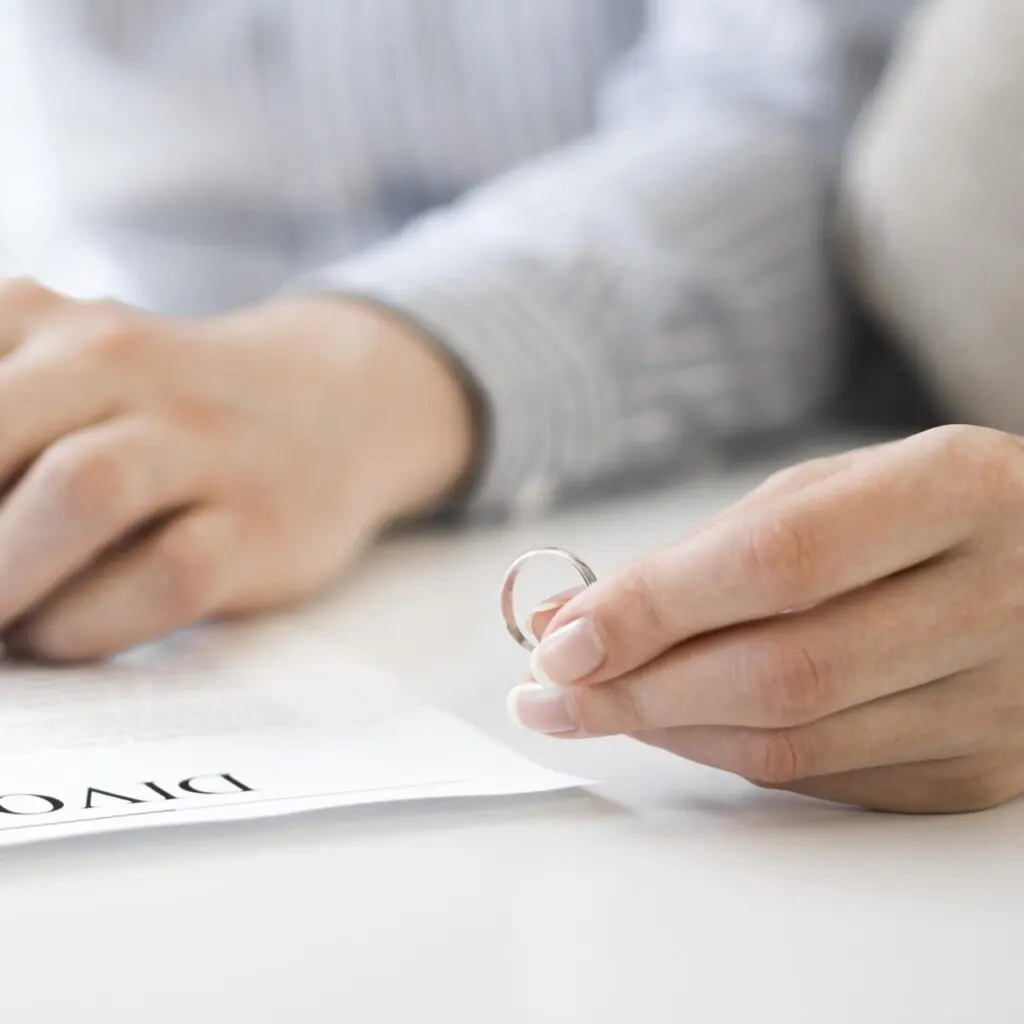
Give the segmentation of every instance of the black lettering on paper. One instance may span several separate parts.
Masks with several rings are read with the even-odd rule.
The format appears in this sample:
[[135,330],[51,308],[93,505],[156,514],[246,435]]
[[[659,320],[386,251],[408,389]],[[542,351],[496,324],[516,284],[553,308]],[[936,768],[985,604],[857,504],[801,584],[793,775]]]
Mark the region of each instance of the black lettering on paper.
[[[15,815],[38,815],[54,813],[63,809],[65,805],[62,801],[54,797],[40,794],[9,794],[0,797],[0,813]],[[40,800],[48,806],[35,810],[16,810],[7,805],[7,801],[20,799]]]
[[146,803],[145,801],[139,798],[124,795],[98,788],[89,787],[86,792],[86,798],[84,806],[85,810],[94,809],[94,805],[93,801],[96,796],[106,797],[132,804]]
[[237,791],[245,793],[255,791],[230,774],[225,773],[220,775],[200,776],[182,781],[179,786],[183,791],[196,795],[226,795],[223,789],[208,790],[197,788],[196,783],[207,780],[223,780]]

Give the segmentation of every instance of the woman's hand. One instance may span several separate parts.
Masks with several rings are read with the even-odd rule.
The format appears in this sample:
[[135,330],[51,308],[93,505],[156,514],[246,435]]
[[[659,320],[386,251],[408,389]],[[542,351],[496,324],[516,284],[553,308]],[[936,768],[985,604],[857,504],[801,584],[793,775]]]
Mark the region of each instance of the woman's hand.
[[1003,803],[1024,792],[1024,443],[1013,436],[978,428],[952,427],[789,469],[687,538],[538,613],[533,626],[544,636],[531,664],[535,680],[513,690],[509,707],[523,726],[571,738],[627,733],[684,757],[741,775],[755,783],[876,809],[905,812],[967,812]]
[[443,363],[404,327],[353,301],[325,297],[284,302],[203,321],[167,320],[110,304],[72,302],[27,281],[0,284],[0,487],[0,630],[13,650],[53,659],[80,659],[103,655],[212,615],[241,613],[299,598],[327,583],[388,520],[426,509],[458,481],[470,458],[471,432],[466,397]]

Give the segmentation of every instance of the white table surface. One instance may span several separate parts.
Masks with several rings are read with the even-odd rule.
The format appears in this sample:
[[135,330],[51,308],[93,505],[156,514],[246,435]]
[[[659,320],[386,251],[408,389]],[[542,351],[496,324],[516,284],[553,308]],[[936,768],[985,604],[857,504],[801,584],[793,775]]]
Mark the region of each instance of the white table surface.
[[504,720],[504,694],[524,669],[524,657],[504,634],[496,606],[495,587],[508,560],[530,545],[563,543],[603,570],[675,536],[755,484],[770,468],[766,462],[629,502],[611,503],[510,530],[396,541],[374,555],[337,594],[308,612],[315,627],[401,677],[424,699],[455,710],[489,733],[546,763],[604,780],[591,790],[550,796],[361,809],[259,823],[175,829],[0,851],[0,1020],[14,1024],[45,1022],[438,1022],[485,1024],[558,1021],[831,1024],[882,1022],[999,1024],[1024,1021],[1024,804],[969,818],[921,819],[875,816],[767,792],[626,742],[560,743],[521,734]]

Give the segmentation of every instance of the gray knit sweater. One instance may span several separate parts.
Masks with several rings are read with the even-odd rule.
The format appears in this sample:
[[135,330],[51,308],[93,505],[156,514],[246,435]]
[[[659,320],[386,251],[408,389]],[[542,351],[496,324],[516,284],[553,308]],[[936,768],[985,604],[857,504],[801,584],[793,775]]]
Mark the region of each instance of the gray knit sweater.
[[18,107],[19,188],[5,215],[17,242],[19,267],[70,293],[111,295],[152,309],[188,313],[228,308],[293,287],[360,293],[397,308],[445,347],[485,397],[489,444],[473,506],[488,512],[533,509],[610,478],[676,467],[722,441],[792,425],[821,404],[834,386],[841,335],[824,247],[836,148],[877,78],[911,0],[211,0],[3,0],[0,27],[12,55],[3,70]]

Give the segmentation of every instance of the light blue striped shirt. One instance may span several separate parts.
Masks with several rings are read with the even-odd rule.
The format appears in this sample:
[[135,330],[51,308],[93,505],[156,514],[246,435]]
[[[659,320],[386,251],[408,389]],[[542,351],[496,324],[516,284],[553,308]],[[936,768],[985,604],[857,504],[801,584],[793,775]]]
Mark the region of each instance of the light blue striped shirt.
[[161,312],[201,313],[253,302],[294,287],[362,294],[403,312],[463,364],[487,400],[490,445],[474,504],[486,511],[526,510],[623,474],[673,468],[716,442],[793,424],[819,405],[834,384],[841,336],[825,247],[830,181],[837,144],[875,81],[909,0],[189,0],[0,0],[0,31],[7,34],[22,175],[9,215],[23,270],[72,295],[108,295]]

